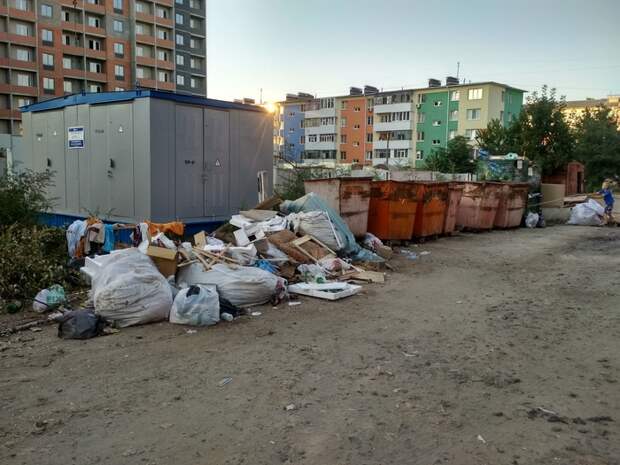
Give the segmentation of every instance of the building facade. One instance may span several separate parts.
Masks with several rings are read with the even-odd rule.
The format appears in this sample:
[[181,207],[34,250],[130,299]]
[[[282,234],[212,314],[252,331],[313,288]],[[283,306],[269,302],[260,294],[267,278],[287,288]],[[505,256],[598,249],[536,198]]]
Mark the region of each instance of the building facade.
[[296,95],[292,94],[288,94],[285,101],[279,102],[275,105],[274,130],[274,154],[277,158],[295,162],[301,162],[305,148],[305,142],[304,115],[307,103],[315,99],[312,95],[300,93]]
[[[489,82],[461,84],[455,78],[448,78],[443,86],[439,80],[431,79],[428,87],[382,92],[371,86],[366,86],[363,91],[352,86],[349,95],[308,99],[294,111],[279,113],[283,127],[303,126],[305,138],[291,131],[294,139],[306,141],[304,147],[298,146],[295,153],[303,162],[329,164],[348,163],[414,166],[423,169],[425,157],[440,148],[446,148],[449,141],[458,135],[466,137],[475,150],[477,132],[486,127],[491,120],[496,119],[508,126],[521,112],[524,91],[504,84]],[[283,130],[284,139],[275,143],[281,150],[288,131]],[[303,116],[298,113],[304,109]]]
[[612,114],[615,116],[619,129],[620,127],[620,96],[616,95],[601,99],[590,99],[575,101],[567,101],[563,112],[570,124],[572,124],[588,109],[592,111],[601,106],[605,106],[611,109]]
[[0,134],[20,134],[21,130],[19,107],[47,99],[78,92],[95,92],[127,90],[140,87],[183,92],[206,97],[206,0],[0,0]]

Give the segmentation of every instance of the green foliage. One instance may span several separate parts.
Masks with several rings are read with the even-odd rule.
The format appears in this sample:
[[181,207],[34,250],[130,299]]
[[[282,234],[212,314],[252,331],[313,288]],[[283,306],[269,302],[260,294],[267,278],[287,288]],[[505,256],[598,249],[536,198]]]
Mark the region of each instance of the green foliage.
[[514,125],[514,137],[518,148],[517,152],[537,164],[542,174],[550,174],[572,160],[574,140],[571,130],[561,111],[566,107],[563,99],[557,100],[555,90],[544,85],[540,93],[534,92],[527,98],[527,104],[523,109]]
[[457,136],[448,142],[447,148],[440,148],[435,150],[425,158],[425,162],[426,168],[433,171],[438,171],[444,173],[468,173],[474,171],[475,166],[471,159],[470,152],[471,150],[465,137],[461,136]]
[[50,207],[50,203],[46,197],[45,191],[52,183],[52,172],[48,171],[42,173],[38,173],[31,171],[27,171],[17,174],[7,174],[0,178],[0,228],[18,223],[24,225],[31,225],[36,223],[39,213],[45,211]]
[[54,284],[59,284],[66,287],[78,279],[66,265],[67,261],[67,252],[65,234],[64,229],[35,226],[24,226],[17,223],[4,228],[0,232],[0,308],[6,302],[13,299],[26,299],[33,298],[39,290],[46,288]]
[[574,121],[575,147],[574,155],[576,160],[585,164],[586,176],[589,190],[599,189],[603,180],[607,178],[612,178],[620,174],[620,133],[618,129],[617,122],[610,108],[604,106],[591,110],[587,109],[583,114]]
[[476,140],[480,148],[486,150],[492,155],[503,155],[514,152],[518,153],[519,149],[517,138],[517,125],[513,124],[506,128],[498,119],[493,119],[488,123],[487,128],[479,130],[477,135]]

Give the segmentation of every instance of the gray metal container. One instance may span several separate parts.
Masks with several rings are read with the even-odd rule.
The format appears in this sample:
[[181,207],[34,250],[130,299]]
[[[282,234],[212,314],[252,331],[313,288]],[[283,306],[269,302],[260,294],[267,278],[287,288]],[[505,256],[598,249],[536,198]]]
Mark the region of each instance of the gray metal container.
[[[48,193],[55,199],[52,213],[84,217],[93,214],[112,221],[147,221],[164,222],[176,220],[193,223],[225,220],[241,209],[253,207],[260,199],[259,186],[263,186],[262,196],[272,195],[272,116],[259,107],[158,91],[135,91],[92,94],[78,94],[34,104],[23,109],[24,141],[23,159],[16,161],[16,169],[29,168],[38,171],[53,170],[55,184]],[[69,143],[69,132],[74,136]]]

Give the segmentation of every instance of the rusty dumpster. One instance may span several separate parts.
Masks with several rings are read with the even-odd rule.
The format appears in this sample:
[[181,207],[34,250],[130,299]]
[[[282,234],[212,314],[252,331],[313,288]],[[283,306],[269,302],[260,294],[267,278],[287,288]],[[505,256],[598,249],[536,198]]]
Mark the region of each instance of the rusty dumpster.
[[503,187],[503,183],[493,182],[461,182],[463,189],[462,199],[457,211],[456,225],[464,229],[476,231],[489,230],[493,228],[496,215]]
[[368,231],[382,240],[408,240],[412,237],[417,205],[417,192],[419,187],[410,182],[390,181],[375,181],[371,183],[368,222]]
[[347,224],[354,236],[361,237],[365,235],[367,231],[369,206],[371,177],[338,177],[331,178],[308,180],[304,182],[305,192],[308,193],[313,192],[321,198],[342,217]]
[[499,228],[514,228],[520,226],[527,204],[529,188],[529,184],[525,183],[505,183],[502,187],[500,199],[494,223],[494,227]]
[[458,208],[460,204],[464,187],[458,183],[450,182],[448,188],[448,203],[445,216],[443,234],[450,235],[456,230],[456,219]]
[[446,212],[448,201],[448,189],[449,183],[445,182],[425,182],[413,181],[410,183],[418,187],[417,193],[418,199],[412,238],[424,238],[429,236],[440,235],[443,231]]

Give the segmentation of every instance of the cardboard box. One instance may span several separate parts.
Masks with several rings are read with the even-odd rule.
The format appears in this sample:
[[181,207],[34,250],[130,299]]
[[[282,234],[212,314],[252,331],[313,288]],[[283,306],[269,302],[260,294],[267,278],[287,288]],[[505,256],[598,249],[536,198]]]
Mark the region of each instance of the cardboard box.
[[162,275],[167,278],[168,277],[176,274],[177,268],[177,252],[167,248],[150,245],[147,250],[147,255],[151,258]]

